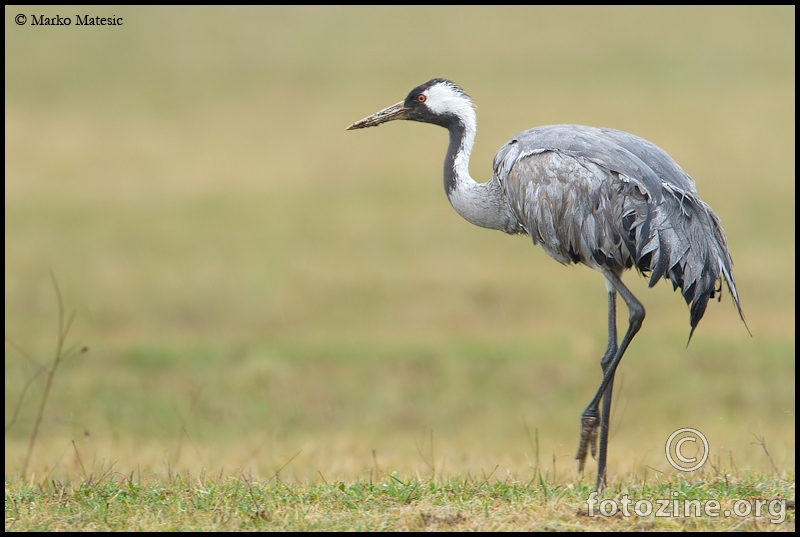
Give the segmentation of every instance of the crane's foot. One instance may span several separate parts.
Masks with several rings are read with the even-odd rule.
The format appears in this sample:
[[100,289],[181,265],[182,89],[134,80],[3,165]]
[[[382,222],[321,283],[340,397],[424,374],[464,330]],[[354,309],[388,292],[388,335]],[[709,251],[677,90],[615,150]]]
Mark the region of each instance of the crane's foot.
[[597,409],[588,410],[583,413],[579,446],[578,451],[575,458],[579,461],[579,472],[583,473],[588,449],[590,448],[592,458],[596,459],[597,453],[597,440],[600,421]]

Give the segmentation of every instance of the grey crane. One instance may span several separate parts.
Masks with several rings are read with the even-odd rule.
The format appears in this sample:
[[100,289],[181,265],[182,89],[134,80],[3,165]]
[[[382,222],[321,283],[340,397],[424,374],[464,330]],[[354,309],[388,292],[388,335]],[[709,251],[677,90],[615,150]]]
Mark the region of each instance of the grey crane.
[[[504,145],[494,157],[492,180],[478,184],[469,175],[468,164],[476,133],[476,115],[471,98],[455,83],[437,77],[413,89],[404,100],[350,125],[347,130],[360,129],[399,119],[436,124],[449,130],[450,140],[444,163],[444,188],[452,206],[463,218],[475,225],[514,234],[526,234],[549,255],[561,264],[583,264],[604,274],[608,298],[608,344],[600,362],[604,377],[595,395],[582,414],[579,446],[576,457],[583,472],[588,449],[597,458],[598,427],[600,431],[597,489],[605,487],[607,449],[612,392],[615,373],[625,351],[641,327],[646,309],[620,280],[624,270],[633,268],[649,277],[650,288],[662,278],[670,280],[674,289],[679,288],[690,310],[690,339],[709,302],[720,290],[724,279],[743,323],[744,319],[732,271],[732,261],[719,217],[698,196],[693,179],[663,150],[643,138],[618,130],[577,125],[550,125],[523,131]],[[629,327],[618,344],[616,323],[616,293],[620,293],[629,311]]]

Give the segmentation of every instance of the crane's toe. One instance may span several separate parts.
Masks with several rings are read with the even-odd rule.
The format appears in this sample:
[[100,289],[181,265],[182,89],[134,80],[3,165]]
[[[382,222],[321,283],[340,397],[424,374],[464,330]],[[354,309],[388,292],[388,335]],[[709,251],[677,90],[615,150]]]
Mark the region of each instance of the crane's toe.
[[579,472],[583,472],[587,455],[587,451],[591,451],[592,458],[596,458],[597,452],[597,442],[600,419],[598,414],[596,410],[583,412],[580,439],[578,451],[575,458],[579,461]]

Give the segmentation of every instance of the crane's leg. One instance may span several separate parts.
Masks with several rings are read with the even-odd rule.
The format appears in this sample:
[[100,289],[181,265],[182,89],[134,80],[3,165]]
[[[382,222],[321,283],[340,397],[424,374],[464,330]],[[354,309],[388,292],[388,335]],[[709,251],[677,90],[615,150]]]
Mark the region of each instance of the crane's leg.
[[[606,388],[602,398],[602,406],[600,430],[600,451],[598,461],[598,488],[605,487],[606,481],[606,476],[605,472],[606,466],[607,445],[608,441],[614,376],[612,376]],[[608,297],[609,318],[608,337],[608,346],[606,351],[600,361],[604,377],[605,376],[618,349],[617,339],[616,318],[616,292],[610,284],[607,285],[611,288]]]
[[[600,442],[600,452],[598,462],[598,471],[597,490],[602,489],[605,484],[608,432],[614,375],[621,359],[631,341],[640,328],[645,316],[645,311],[642,305],[622,282],[617,274],[607,270],[605,274],[609,292],[609,341],[607,350],[600,362],[604,373],[601,384],[593,399],[582,414],[582,423],[579,447],[576,457],[579,461],[579,471],[583,471],[588,448],[591,447],[592,455],[596,455],[596,447],[598,428],[601,424],[601,417],[598,410],[600,400],[603,399],[602,427]],[[616,345],[616,291],[621,295],[629,310],[629,326],[619,346]]]
[[[603,374],[607,372],[610,364],[616,354],[618,347],[616,320],[616,291],[611,282],[606,279],[606,285],[608,292],[608,343],[607,348],[600,361]],[[607,444],[608,434],[608,427],[610,418],[611,398],[613,387],[613,377],[602,396],[603,407],[600,419],[600,427],[601,447],[600,460],[605,462],[605,450],[601,448]],[[579,471],[583,472],[588,449],[590,449],[593,458],[597,457],[597,427],[592,423],[586,425],[587,429],[585,436],[587,443],[581,442],[576,458],[579,462]],[[582,428],[582,440],[584,437],[583,426]],[[603,473],[599,471],[599,475],[605,477]]]

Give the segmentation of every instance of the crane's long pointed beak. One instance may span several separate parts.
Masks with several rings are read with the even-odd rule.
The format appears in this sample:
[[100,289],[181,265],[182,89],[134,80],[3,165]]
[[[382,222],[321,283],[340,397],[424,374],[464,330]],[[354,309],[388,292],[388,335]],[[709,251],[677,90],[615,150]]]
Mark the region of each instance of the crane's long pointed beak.
[[407,119],[409,110],[404,107],[404,102],[402,101],[350,125],[346,130],[351,130],[375,126],[388,121],[399,119]]

